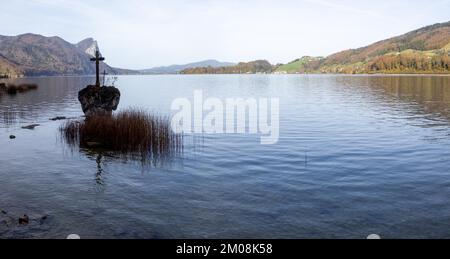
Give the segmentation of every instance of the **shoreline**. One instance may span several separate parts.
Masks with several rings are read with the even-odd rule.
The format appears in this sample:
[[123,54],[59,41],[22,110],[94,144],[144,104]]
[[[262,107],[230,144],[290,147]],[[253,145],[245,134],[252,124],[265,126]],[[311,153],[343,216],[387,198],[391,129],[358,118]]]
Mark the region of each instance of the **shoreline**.
[[[284,74],[276,73],[267,73],[261,74],[253,73],[251,74],[156,74],[116,75],[115,76],[125,77],[142,76],[231,76],[235,75],[244,76],[265,75],[276,76],[337,76],[360,77],[379,77],[386,76],[384,77],[395,76],[422,76],[445,77],[450,77],[450,73],[415,73],[409,74],[405,73],[395,74],[384,74],[380,73],[376,74],[350,74],[318,73],[302,73],[296,74],[288,73]],[[95,77],[95,75],[56,75],[51,76],[30,76],[11,78],[0,78],[0,82],[19,80],[27,79],[50,78],[74,78],[91,77]]]

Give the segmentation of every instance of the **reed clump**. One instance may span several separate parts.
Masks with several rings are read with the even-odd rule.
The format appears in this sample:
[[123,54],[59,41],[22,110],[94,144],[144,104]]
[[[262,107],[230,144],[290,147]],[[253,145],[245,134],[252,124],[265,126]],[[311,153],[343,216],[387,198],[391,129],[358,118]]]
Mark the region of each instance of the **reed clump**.
[[34,84],[23,84],[17,85],[11,84],[7,85],[4,83],[0,83],[0,92],[6,92],[7,94],[14,95],[18,93],[21,93],[29,91],[38,89],[38,85]]
[[140,158],[145,159],[173,155],[182,151],[182,136],[173,132],[171,128],[170,117],[158,116],[141,109],[135,109],[124,110],[112,115],[97,115],[88,117],[82,121],[69,121],[62,125],[60,130],[65,140],[72,145],[78,145],[83,148],[98,148],[105,149],[128,155],[139,155]]

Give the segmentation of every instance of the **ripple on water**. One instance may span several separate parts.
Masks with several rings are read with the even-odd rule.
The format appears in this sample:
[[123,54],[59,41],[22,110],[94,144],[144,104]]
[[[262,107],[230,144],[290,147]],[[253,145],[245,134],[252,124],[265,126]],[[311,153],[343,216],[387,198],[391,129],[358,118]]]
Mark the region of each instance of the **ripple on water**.
[[[447,238],[450,219],[450,182],[447,171],[450,167],[449,112],[450,78],[419,77],[283,76],[251,75],[246,76],[174,76],[120,77],[118,84],[123,93],[121,108],[138,105],[164,114],[170,112],[171,101],[177,97],[192,98],[194,89],[204,89],[207,96],[222,98],[232,97],[269,96],[280,97],[280,140],[275,146],[260,145],[260,135],[207,135],[186,138],[184,154],[167,165],[143,169],[139,164],[110,157],[98,161],[96,156],[77,150],[69,150],[56,137],[61,121],[48,121],[55,116],[77,117],[81,115],[76,93],[93,78],[39,78],[30,80],[40,85],[39,90],[14,97],[0,96],[0,205],[18,213],[44,212],[51,216],[45,224],[21,228],[6,228],[0,224],[0,237],[38,237],[65,238],[73,232],[84,238],[116,237],[123,238],[363,238],[374,232],[385,238]],[[33,131],[21,130],[20,126],[34,123],[42,124]],[[9,140],[11,134],[17,135],[17,139]]]

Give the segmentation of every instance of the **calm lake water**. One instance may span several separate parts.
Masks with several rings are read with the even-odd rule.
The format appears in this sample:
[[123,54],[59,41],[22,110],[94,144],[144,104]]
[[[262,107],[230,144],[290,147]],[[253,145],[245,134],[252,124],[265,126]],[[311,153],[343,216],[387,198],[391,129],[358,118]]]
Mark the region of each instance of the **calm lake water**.
[[[183,154],[172,159],[170,163],[145,169],[139,163],[106,156],[101,159],[94,153],[72,149],[59,139],[58,128],[64,121],[49,121],[54,116],[78,117],[82,115],[76,93],[86,85],[93,82],[93,78],[74,77],[21,79],[39,84],[39,89],[14,96],[0,95],[0,209],[15,217],[23,215],[49,215],[44,222],[33,221],[27,226],[7,225],[0,214],[0,238],[64,238],[74,232],[84,238],[364,238],[373,233],[389,238],[450,238],[450,77],[440,76],[322,76],[227,75],[219,76],[122,76],[116,83],[122,92],[120,108],[143,107],[161,114],[170,114],[170,103],[177,97],[193,98],[194,89],[203,89],[205,97],[278,97],[280,101],[280,141],[274,145],[260,145],[258,135],[210,135],[187,137]],[[25,130],[20,127],[35,123],[42,124],[34,130]],[[8,139],[11,134],[18,136],[13,140]]]

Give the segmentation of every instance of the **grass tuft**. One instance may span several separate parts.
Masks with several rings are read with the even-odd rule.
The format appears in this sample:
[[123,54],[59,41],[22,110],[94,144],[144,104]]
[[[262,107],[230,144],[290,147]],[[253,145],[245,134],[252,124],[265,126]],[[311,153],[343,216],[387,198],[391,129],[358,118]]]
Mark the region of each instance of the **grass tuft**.
[[116,152],[123,155],[139,156],[141,159],[145,160],[165,157],[179,153],[182,149],[183,140],[181,135],[173,133],[169,117],[159,116],[151,114],[144,110],[134,108],[121,111],[111,116],[105,115],[98,115],[87,118],[83,121],[68,121],[61,126],[60,130],[65,140],[68,144],[73,146],[78,145],[83,148],[100,148]]

